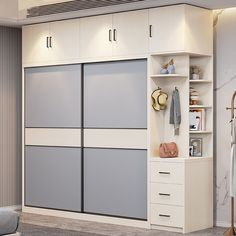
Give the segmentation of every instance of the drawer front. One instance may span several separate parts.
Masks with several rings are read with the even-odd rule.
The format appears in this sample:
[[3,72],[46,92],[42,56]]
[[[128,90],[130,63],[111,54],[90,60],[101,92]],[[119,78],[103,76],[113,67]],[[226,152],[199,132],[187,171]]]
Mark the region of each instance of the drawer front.
[[166,184],[156,183],[151,183],[151,203],[156,203],[161,204],[172,205],[183,206],[184,204],[184,189],[183,185]]
[[180,184],[184,184],[184,164],[182,163],[170,163],[156,162],[152,162],[151,165],[151,182],[165,183]]
[[170,206],[158,204],[151,204],[151,224],[159,225],[163,226],[178,227],[183,227],[184,217],[184,208],[179,206]]

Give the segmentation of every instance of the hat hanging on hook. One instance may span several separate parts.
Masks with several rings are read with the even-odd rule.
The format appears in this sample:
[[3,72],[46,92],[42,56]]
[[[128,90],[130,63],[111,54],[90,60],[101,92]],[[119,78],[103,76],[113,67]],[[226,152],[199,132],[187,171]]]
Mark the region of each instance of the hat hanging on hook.
[[166,109],[166,105],[168,97],[168,94],[162,91],[162,90],[159,86],[158,89],[154,90],[152,94],[151,95],[153,102],[152,106],[155,111],[165,110]]

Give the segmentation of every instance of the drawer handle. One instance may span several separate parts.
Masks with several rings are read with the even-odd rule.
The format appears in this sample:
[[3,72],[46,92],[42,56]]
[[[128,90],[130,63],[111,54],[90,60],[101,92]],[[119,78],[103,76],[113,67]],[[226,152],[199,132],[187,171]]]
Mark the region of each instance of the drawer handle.
[[171,194],[159,193],[160,196],[171,196]]
[[164,172],[160,171],[159,174],[166,175],[170,175],[170,172]]
[[170,215],[160,214],[158,215],[161,217],[170,218],[171,216]]

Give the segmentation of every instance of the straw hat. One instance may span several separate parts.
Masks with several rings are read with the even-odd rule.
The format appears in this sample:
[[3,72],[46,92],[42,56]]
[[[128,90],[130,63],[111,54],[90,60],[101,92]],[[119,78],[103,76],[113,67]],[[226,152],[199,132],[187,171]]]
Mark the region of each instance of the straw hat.
[[163,92],[159,87],[156,91],[155,89],[151,95],[153,102],[152,106],[154,110],[158,111],[163,110],[166,108],[166,105],[168,97],[167,93]]

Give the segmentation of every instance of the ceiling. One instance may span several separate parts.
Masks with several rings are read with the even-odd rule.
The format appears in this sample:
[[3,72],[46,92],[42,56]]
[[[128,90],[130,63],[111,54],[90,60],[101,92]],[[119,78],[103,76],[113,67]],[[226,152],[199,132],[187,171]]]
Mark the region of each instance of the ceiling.
[[[64,19],[94,15],[109,13],[124,11],[140,9],[145,8],[154,7],[184,3],[190,4],[210,9],[218,9],[225,8],[236,7],[236,0],[149,0],[139,1],[128,3],[111,6],[102,7],[82,10],[64,13],[55,14],[47,16],[39,17],[27,18],[27,9],[32,7],[44,5],[70,1],[71,0],[10,0],[0,0],[0,24],[20,25],[42,22],[49,21]],[[9,16],[5,13],[9,11]]]

